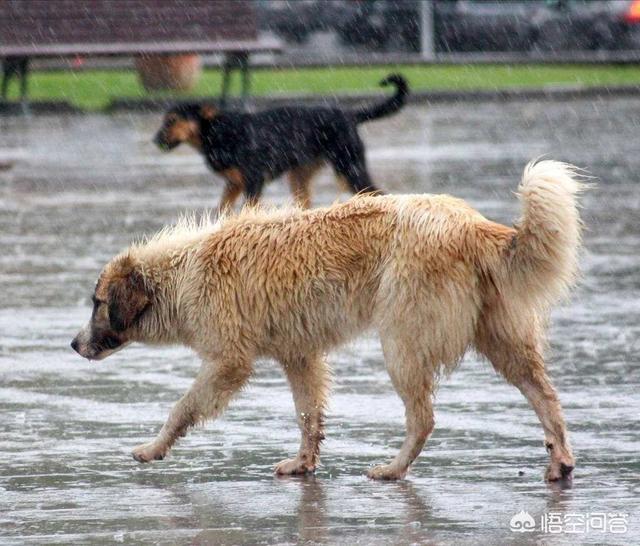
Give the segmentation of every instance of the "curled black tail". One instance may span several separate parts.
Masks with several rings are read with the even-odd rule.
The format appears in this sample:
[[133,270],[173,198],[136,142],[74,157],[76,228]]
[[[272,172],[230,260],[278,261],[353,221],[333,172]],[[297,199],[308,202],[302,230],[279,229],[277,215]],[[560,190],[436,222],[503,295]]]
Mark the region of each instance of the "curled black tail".
[[396,92],[391,98],[380,104],[370,107],[363,108],[354,112],[356,123],[360,123],[390,115],[395,113],[401,109],[404,105],[409,92],[408,84],[405,78],[399,74],[391,74],[380,82],[380,86],[387,86],[393,84],[396,88]]

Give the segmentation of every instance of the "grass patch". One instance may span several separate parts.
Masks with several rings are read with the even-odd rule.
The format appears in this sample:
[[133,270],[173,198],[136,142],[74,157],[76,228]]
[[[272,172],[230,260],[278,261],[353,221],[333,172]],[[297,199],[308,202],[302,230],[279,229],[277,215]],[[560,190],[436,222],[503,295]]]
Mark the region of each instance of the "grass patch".
[[[634,66],[590,65],[502,65],[408,66],[340,67],[277,70],[269,69],[253,71],[252,92],[255,96],[285,93],[308,94],[336,94],[374,91],[378,89],[378,81],[391,72],[402,72],[408,79],[413,90],[447,90],[498,89],[518,87],[538,87],[552,85],[603,85],[640,84],[640,67]],[[218,96],[221,83],[221,72],[216,69],[206,69],[197,87],[190,93],[156,94],[151,95],[142,88],[134,71],[114,71],[98,70],[55,72],[37,72],[31,75],[29,96],[33,100],[66,100],[82,108],[93,110],[104,108],[114,98],[146,98],[151,96],[185,98],[192,96]],[[235,76],[233,89],[237,92],[238,80]],[[13,97],[17,93],[14,82]]]

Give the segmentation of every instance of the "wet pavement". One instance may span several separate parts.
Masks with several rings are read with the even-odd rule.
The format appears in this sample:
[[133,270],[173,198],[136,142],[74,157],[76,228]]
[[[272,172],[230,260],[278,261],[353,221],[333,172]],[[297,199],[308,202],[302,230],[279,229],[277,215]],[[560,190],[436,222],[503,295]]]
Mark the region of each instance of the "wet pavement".
[[[396,117],[363,127],[371,172],[379,185],[391,192],[448,192],[464,198],[496,221],[511,222],[519,212],[513,192],[526,161],[542,154],[586,167],[598,180],[598,187],[584,197],[585,245],[583,281],[570,302],[553,313],[549,369],[563,402],[578,465],[572,487],[544,484],[542,477],[547,462],[540,425],[520,394],[494,375],[489,365],[470,354],[451,378],[442,382],[436,404],[436,430],[406,481],[374,484],[363,476],[368,467],[392,457],[403,439],[403,408],[388,379],[377,339],[364,338],[329,356],[336,374],[321,467],[314,478],[277,479],[271,465],[297,451],[298,435],[290,392],[276,363],[259,362],[255,379],[221,419],[191,432],[164,461],[142,466],[131,459],[129,449],[156,434],[171,406],[188,387],[197,370],[197,359],[185,349],[134,346],[100,363],[85,362],[72,352],[68,342],[90,314],[89,297],[101,265],[135,238],[176,220],[182,212],[214,207],[223,187],[188,148],[164,156],[150,144],[158,115],[0,118],[0,435],[0,543],[309,544],[510,544],[640,543],[640,380],[638,352],[640,348],[640,153],[640,100],[625,100],[446,105],[408,108]],[[314,182],[315,203],[330,203],[339,192],[328,170]],[[522,510],[533,516],[535,529],[521,534],[510,531],[510,519]],[[286,183],[277,182],[268,187],[266,199],[275,204],[289,199]],[[594,529],[604,513],[606,532]]]

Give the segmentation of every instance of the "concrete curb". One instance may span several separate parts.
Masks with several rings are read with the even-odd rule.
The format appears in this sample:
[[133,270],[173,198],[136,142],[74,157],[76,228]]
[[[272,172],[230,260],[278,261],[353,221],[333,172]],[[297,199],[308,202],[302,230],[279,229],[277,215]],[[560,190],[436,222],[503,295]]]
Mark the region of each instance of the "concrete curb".
[[[498,102],[540,100],[570,100],[584,98],[597,98],[604,99],[620,97],[640,97],[640,85],[619,85],[615,86],[554,86],[530,88],[511,88],[490,90],[438,91],[412,91],[408,99],[408,104],[430,104],[464,102]],[[365,102],[383,99],[386,95],[379,93],[329,95],[277,95],[249,98],[248,110],[256,110],[289,104],[308,105],[327,105],[348,107]],[[195,97],[181,100],[164,98],[132,99],[114,99],[103,112],[107,113],[136,112],[160,112],[179,102],[204,102],[216,104],[219,99],[215,96]],[[71,105],[65,101],[37,101],[29,103],[28,114],[83,114],[88,112]],[[0,103],[0,115],[22,115],[24,111],[20,103]],[[228,106],[229,110],[243,107],[238,99],[231,99]]]
[[62,114],[82,114],[84,111],[66,101],[30,101],[24,104],[20,102],[10,102],[0,101],[0,116],[4,116],[29,115],[34,114],[39,115]]
[[[514,88],[490,90],[448,91],[412,91],[408,99],[408,104],[427,104],[465,102],[494,102],[540,100],[568,100],[582,98],[640,97],[640,85],[608,86],[559,86],[536,88]],[[249,109],[260,109],[288,104],[311,105],[338,105],[347,107],[369,101],[382,100],[386,95],[379,93],[342,94],[334,96],[312,95],[280,95],[249,98]],[[140,111],[161,111],[180,101],[163,99],[142,99],[138,100],[116,99],[107,107],[107,112]],[[217,103],[218,97],[201,97],[188,99],[184,102],[204,102]],[[240,108],[241,104],[237,98],[229,101],[229,108]]]

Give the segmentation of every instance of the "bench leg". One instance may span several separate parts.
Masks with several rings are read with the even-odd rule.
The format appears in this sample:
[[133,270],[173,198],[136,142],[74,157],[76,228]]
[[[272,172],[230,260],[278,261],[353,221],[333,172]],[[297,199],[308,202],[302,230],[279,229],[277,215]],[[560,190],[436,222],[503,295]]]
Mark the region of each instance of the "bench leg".
[[3,70],[2,86],[1,91],[1,97],[3,101],[6,101],[7,97],[8,83],[8,77],[6,73],[7,72]]
[[233,66],[230,59],[226,58],[223,65],[222,86],[221,91],[220,104],[222,108],[226,107],[230,84],[231,73]]
[[20,97],[21,107],[23,114],[29,114],[29,105],[27,97],[28,85],[28,77],[29,59],[25,58],[21,60],[19,68],[20,80]]
[[249,57],[249,53],[244,53],[240,59],[240,63],[242,83],[241,95],[243,108],[246,108],[247,104],[247,100],[249,96],[250,92],[250,86]]
[[228,53],[225,58],[222,69],[223,69],[221,97],[220,102],[222,107],[226,106],[228,97],[232,72],[235,69],[239,69],[241,74],[241,94],[242,106],[244,107],[250,92],[249,52],[236,52],[234,53]]
[[20,101],[23,113],[28,113],[28,108],[27,93],[28,89],[27,82],[29,57],[7,57],[3,59],[2,67],[3,69],[3,75],[1,89],[1,96],[3,101],[7,101],[9,83],[14,76],[20,78]]
[[10,80],[14,74],[13,65],[13,59],[4,57],[2,64],[3,74],[1,90],[1,96],[3,101],[6,101],[8,96],[8,87]]

